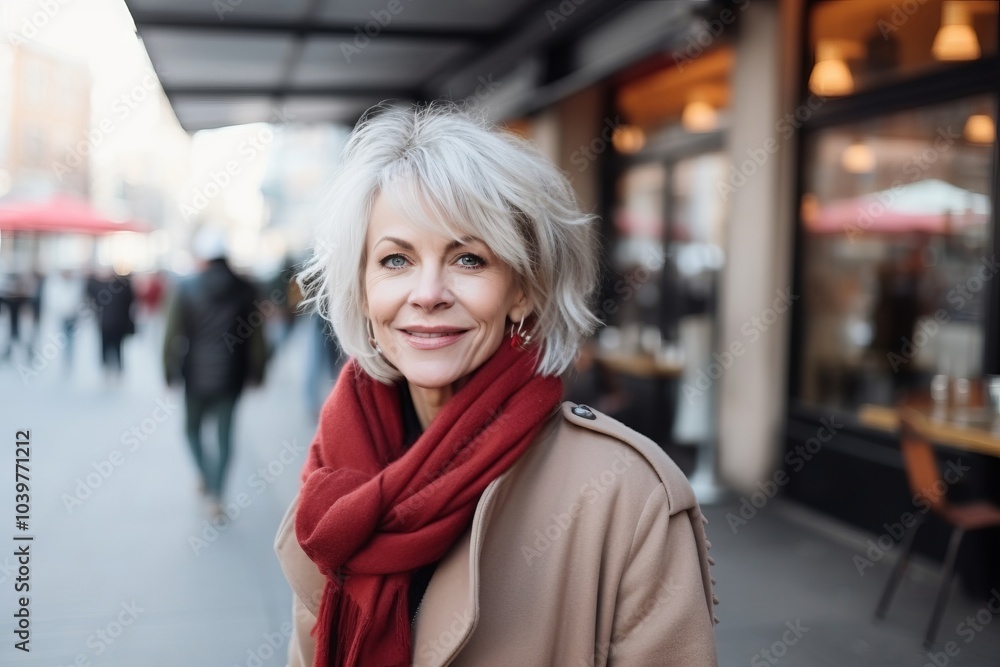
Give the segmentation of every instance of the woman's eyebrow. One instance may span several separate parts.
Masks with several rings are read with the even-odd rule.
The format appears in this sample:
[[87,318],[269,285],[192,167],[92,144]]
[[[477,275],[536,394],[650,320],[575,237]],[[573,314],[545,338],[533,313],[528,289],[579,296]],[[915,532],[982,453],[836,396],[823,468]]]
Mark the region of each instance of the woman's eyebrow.
[[464,236],[457,240],[453,240],[446,246],[445,251],[447,253],[466,245],[477,242],[486,245],[484,241],[476,237],[470,236]]
[[[385,236],[380,239],[375,245],[375,247],[384,242],[389,242],[409,251],[414,251],[414,246],[407,241],[395,237]],[[474,242],[483,242],[478,238],[470,236],[465,236],[460,239],[451,241],[445,248],[445,252],[449,252],[462,246]]]
[[376,243],[374,247],[376,247],[384,242],[389,242],[399,246],[406,250],[413,251],[415,246],[404,240],[394,237],[387,236],[382,238]]

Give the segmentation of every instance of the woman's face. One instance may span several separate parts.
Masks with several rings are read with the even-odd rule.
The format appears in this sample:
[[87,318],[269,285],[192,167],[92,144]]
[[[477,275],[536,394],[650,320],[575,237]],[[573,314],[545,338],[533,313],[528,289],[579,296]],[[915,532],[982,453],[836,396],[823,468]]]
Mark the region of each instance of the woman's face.
[[425,388],[444,388],[466,378],[494,353],[504,339],[507,317],[516,322],[530,312],[527,299],[518,287],[514,271],[494,255],[481,239],[465,238],[461,244],[447,236],[426,231],[395,210],[380,194],[374,203],[367,233],[364,278],[367,317],[372,321],[374,332],[383,354],[412,385]]

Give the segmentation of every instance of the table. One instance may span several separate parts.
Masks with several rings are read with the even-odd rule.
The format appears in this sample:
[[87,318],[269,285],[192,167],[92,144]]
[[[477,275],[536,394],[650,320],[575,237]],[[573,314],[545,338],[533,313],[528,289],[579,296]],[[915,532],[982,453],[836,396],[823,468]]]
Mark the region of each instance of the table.
[[931,400],[929,390],[910,392],[896,407],[862,405],[858,412],[858,419],[864,425],[891,432],[898,431],[901,414],[905,413],[918,435],[931,442],[1000,458],[1000,417],[986,405],[981,392],[973,391],[967,406],[945,406],[936,404]]
[[631,355],[601,352],[597,354],[597,361],[610,370],[622,374],[645,379],[654,379],[665,380],[679,377],[683,372],[684,368],[682,364],[666,362],[649,355],[629,354]]

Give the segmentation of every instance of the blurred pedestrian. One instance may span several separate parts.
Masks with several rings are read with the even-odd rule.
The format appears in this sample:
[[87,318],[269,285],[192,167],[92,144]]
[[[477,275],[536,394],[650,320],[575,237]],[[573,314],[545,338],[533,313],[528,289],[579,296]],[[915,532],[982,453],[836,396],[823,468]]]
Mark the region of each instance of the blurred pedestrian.
[[45,289],[46,293],[45,300],[47,317],[51,317],[57,325],[63,338],[64,366],[66,372],[72,371],[75,332],[80,312],[84,302],[84,285],[81,279],[69,270],[62,270],[54,274],[47,279]]
[[143,337],[148,340],[161,340],[164,333],[164,305],[167,280],[161,269],[145,275],[137,292],[137,298],[140,306],[139,311],[139,328],[143,333]]
[[273,301],[276,308],[276,315],[268,319],[268,327],[269,357],[274,355],[290,337],[296,322],[301,313],[299,306],[303,299],[301,289],[296,278],[297,267],[292,257],[286,257],[283,262],[283,268],[267,285],[269,294],[281,294],[283,298]]
[[[6,345],[1,358],[5,361],[11,360],[15,347],[22,348],[25,362],[29,363],[34,353],[34,347],[37,340],[39,327],[39,313],[43,278],[38,272],[31,271],[7,275],[1,288],[3,295],[3,301],[7,307],[9,328]],[[25,333],[25,324],[28,318],[31,322],[30,329]]]
[[[200,272],[180,281],[168,306],[164,347],[164,370],[168,385],[184,384],[186,437],[201,478],[201,487],[213,514],[220,515],[225,476],[231,453],[234,414],[237,403],[245,385],[262,383],[266,358],[266,346],[262,326],[253,325],[256,291],[252,284],[234,273],[227,262],[225,237],[220,230],[206,226],[195,236],[194,253],[200,264]],[[212,419],[216,420],[217,456],[209,457],[202,435],[204,423]]]
[[107,380],[114,383],[120,382],[123,374],[123,343],[126,337],[135,333],[134,309],[135,297],[129,275],[117,275],[108,270],[104,270],[88,280],[87,295],[98,315],[98,324],[100,332],[102,365]]
[[597,224],[581,210],[564,175],[528,143],[447,109],[393,108],[365,116],[349,139],[324,228],[304,280],[318,279],[316,298],[350,357],[325,405],[301,475],[302,486],[279,527],[275,548],[294,593],[288,666],[587,664],[715,666],[713,595],[703,518],[689,482],[659,446],[599,411],[562,400],[563,375],[598,321],[591,308],[599,277]]
[[344,361],[339,344],[327,321],[318,313],[312,312],[308,315],[310,332],[306,360],[306,376],[305,389],[307,409],[313,419],[318,419],[323,400],[329,393],[332,383],[336,378]]
[[150,316],[159,311],[164,295],[164,279],[161,271],[157,270],[146,276],[139,298],[143,313]]

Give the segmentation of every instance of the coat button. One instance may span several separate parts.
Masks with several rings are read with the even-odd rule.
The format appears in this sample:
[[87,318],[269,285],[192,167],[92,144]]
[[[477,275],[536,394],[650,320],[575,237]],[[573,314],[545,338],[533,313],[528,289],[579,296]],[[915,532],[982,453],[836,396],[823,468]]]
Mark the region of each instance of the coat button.
[[596,420],[596,416],[587,405],[579,405],[572,408],[572,413],[577,416],[585,419],[592,420]]

